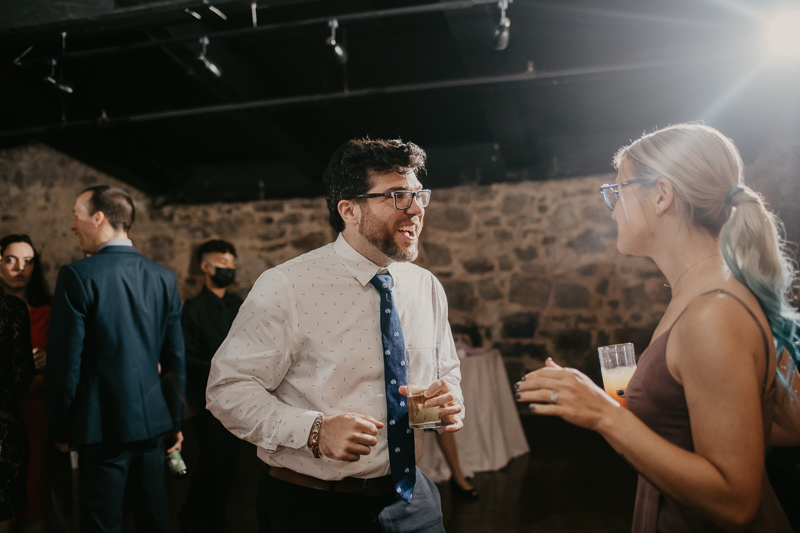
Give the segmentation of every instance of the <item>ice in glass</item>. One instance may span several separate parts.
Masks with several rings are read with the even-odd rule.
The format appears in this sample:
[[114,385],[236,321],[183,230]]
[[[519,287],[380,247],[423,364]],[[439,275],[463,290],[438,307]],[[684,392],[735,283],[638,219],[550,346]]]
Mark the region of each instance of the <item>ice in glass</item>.
[[619,402],[623,407],[627,407],[625,395],[629,382],[636,369],[636,364],[634,347],[632,343],[605,346],[598,348],[601,370],[604,386],[606,393]]

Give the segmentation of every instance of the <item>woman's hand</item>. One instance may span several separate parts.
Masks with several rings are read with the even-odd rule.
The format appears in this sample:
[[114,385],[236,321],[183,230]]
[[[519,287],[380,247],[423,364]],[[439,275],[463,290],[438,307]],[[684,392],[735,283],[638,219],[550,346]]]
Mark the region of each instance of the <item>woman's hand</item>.
[[598,430],[604,420],[613,413],[613,409],[620,409],[620,404],[609,396],[589,378],[584,374],[574,369],[560,367],[549,357],[545,367],[530,373],[523,377],[515,386],[516,400],[521,403],[530,403],[530,408],[535,414],[559,416],[570,423],[589,429]]
[[46,365],[46,351],[39,348],[33,348],[32,352],[34,361],[35,369],[36,371],[43,370]]

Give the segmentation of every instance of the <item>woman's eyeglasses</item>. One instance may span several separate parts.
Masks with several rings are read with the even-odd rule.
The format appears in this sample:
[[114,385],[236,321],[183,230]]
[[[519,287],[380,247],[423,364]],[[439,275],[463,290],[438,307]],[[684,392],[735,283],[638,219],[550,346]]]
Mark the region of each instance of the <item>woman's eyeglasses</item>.
[[423,208],[427,207],[429,203],[431,194],[431,190],[427,189],[423,189],[419,191],[396,191],[385,193],[379,193],[365,194],[354,196],[356,198],[393,197],[395,208],[399,210],[405,210],[411,207],[415,197],[418,198],[420,206]]
[[612,211],[614,210],[616,203],[620,196],[619,191],[620,187],[641,181],[641,179],[635,179],[617,183],[608,183],[604,184],[599,188],[604,201],[608,208]]

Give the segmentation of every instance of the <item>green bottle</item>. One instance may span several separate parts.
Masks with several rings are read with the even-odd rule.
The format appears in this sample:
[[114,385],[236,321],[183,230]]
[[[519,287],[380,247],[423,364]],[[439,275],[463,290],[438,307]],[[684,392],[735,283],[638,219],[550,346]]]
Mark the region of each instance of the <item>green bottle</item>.
[[181,478],[187,474],[187,468],[185,463],[179,451],[175,450],[167,455],[167,462],[170,470],[175,478]]

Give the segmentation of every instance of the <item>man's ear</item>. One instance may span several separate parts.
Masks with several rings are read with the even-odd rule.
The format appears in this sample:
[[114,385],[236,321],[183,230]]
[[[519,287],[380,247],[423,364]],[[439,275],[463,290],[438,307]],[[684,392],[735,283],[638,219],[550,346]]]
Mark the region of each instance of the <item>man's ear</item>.
[[338,211],[345,224],[345,227],[350,226],[358,226],[361,215],[361,207],[359,203],[353,200],[340,200],[337,206]]
[[103,221],[107,219],[106,218],[103,212],[98,210],[92,216],[92,221],[95,228],[99,228],[103,223]]
[[659,178],[654,188],[655,190],[654,204],[661,214],[666,213],[675,202],[674,189],[672,182],[665,178]]

